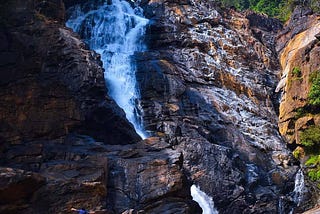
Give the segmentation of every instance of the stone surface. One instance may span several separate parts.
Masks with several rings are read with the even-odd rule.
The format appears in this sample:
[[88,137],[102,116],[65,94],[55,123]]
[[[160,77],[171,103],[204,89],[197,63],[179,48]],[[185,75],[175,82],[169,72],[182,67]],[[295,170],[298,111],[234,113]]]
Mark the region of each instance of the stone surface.
[[88,134],[97,139],[102,140],[110,144],[119,143],[125,144],[134,142],[140,139],[126,119],[123,111],[108,97],[101,67],[101,62],[97,54],[87,49],[86,45],[73,33],[62,25],[61,21],[64,17],[63,3],[59,1],[48,1],[35,4],[31,1],[22,1],[16,0],[2,6],[2,10],[6,10],[6,19],[0,32],[2,40],[0,70],[0,138],[2,142],[19,143],[25,140],[40,139],[52,139],[75,131]]
[[[281,133],[286,138],[289,143],[300,143],[296,133],[299,130],[307,128],[308,125],[319,125],[313,118],[316,118],[319,111],[313,108],[308,105],[308,95],[311,85],[310,78],[310,74],[320,69],[319,58],[319,40],[316,39],[315,35],[319,33],[319,27],[320,25],[319,16],[309,13],[308,10],[301,8],[297,8],[296,10],[283,31],[279,34],[277,42],[277,48],[280,52],[280,60],[282,67],[282,78],[277,88],[282,90],[283,95],[280,103],[279,128]],[[299,77],[293,73],[293,68],[297,68],[301,71]],[[300,126],[307,125],[303,128]]]
[[[10,148],[1,155],[1,165],[19,168],[24,170],[14,170],[10,168],[0,169],[0,181],[2,185],[0,192],[1,203],[0,208],[2,212],[17,211],[25,213],[71,213],[71,207],[81,208],[81,207],[101,213],[122,213],[129,208],[135,212],[152,213],[197,213],[201,210],[195,202],[191,200],[190,191],[190,186],[182,170],[183,154],[174,150],[166,143],[159,138],[151,138],[132,145],[107,145],[95,141],[88,136],[76,135],[70,135],[66,137],[49,141],[34,141],[26,145],[17,145]],[[8,196],[6,192],[16,193]]]
[[285,195],[293,185],[293,174],[296,168],[293,164],[291,157],[277,129],[276,100],[277,96],[274,92],[280,68],[274,46],[277,32],[282,27],[279,21],[251,13],[242,14],[232,10],[220,10],[213,2],[203,1],[141,1],[145,14],[152,21],[147,31],[146,40],[149,49],[145,52],[136,54],[135,58],[138,65],[137,79],[140,85],[144,112],[145,127],[153,135],[164,137],[169,144],[183,153],[184,159],[183,167],[189,179],[212,197],[220,213],[269,213],[276,213],[279,195]]
[[[50,141],[37,141],[29,142],[28,146],[22,144],[13,146],[1,155],[1,165],[16,168],[14,169],[2,169],[0,178],[3,185],[0,209],[3,213],[67,213],[72,213],[71,208],[75,207],[79,208],[84,207],[88,209],[100,210],[102,211],[105,206],[107,175],[107,158],[103,153],[99,154],[94,150],[107,147],[93,141],[93,139],[85,136],[69,136],[67,137]],[[5,197],[9,192],[13,192],[11,198],[6,199]]]
[[[286,142],[290,144],[291,148],[300,153],[299,157],[301,162],[301,166],[304,166],[304,162],[309,158],[309,152],[305,152],[304,147],[301,143],[301,133],[311,126],[320,126],[319,115],[319,108],[309,104],[308,96],[311,86],[310,76],[320,70],[319,55],[320,57],[320,44],[317,36],[320,31],[320,16],[312,13],[309,9],[301,7],[297,7],[283,29],[278,35],[276,48],[279,53],[279,57],[282,69],[281,79],[277,88],[282,94],[279,112],[279,129]],[[309,193],[304,203],[301,203],[296,212],[302,212],[319,203],[319,189],[316,184],[308,179],[308,176],[305,176],[306,187]]]
[[30,213],[31,208],[29,207],[32,199],[38,190],[45,185],[46,181],[44,177],[38,174],[16,169],[9,168],[5,168],[1,167],[0,170],[0,182],[1,186],[0,191],[0,213],[16,213],[23,212],[23,210],[28,210],[25,212]]
[[[280,199],[284,197],[289,201],[284,210],[289,213],[292,206],[290,196],[294,186],[294,174],[297,168],[277,129],[277,96],[274,92],[280,68],[276,51],[281,51],[281,63],[291,61],[284,53],[289,53],[291,44],[303,40],[299,33],[319,29],[307,27],[319,22],[309,18],[309,12],[303,9],[301,25],[292,24],[276,38],[278,32],[282,27],[278,21],[249,12],[242,14],[232,10],[222,10],[210,1],[154,1],[142,0],[141,4],[147,17],[151,19],[145,39],[148,45],[148,51],[135,54],[134,59],[137,63],[137,78],[141,91],[145,125],[151,137],[142,142],[125,118],[123,112],[107,95],[99,55],[89,50],[80,38],[62,25],[65,15],[61,0],[31,1],[14,0],[5,2],[0,8],[5,19],[1,24],[0,37],[3,41],[0,45],[0,150],[0,183],[0,211],[8,213],[71,213],[71,207],[84,207],[100,213],[201,213],[200,207],[191,199],[190,186],[195,183],[212,198],[219,213],[278,213]],[[310,60],[315,59],[318,47],[317,42],[312,40],[311,46],[307,41],[310,52]],[[309,120],[302,120],[297,127],[288,120],[282,122],[293,130],[303,128]],[[65,0],[66,7],[86,1],[78,0]],[[3,193],[18,190],[20,194],[9,197]],[[291,20],[301,20],[295,14]],[[278,44],[275,50],[274,43],[277,38]],[[282,115],[290,117],[290,111]],[[278,89],[283,89],[282,80]],[[320,121],[317,116],[312,121]]]
[[320,208],[318,207],[313,209],[312,209],[305,212],[302,214],[316,214],[320,213]]

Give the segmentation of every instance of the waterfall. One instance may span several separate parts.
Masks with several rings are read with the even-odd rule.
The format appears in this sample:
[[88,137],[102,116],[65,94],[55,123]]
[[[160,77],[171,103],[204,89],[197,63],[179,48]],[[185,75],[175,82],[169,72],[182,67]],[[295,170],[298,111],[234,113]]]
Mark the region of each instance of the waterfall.
[[78,33],[91,48],[101,55],[101,59],[105,70],[105,78],[110,95],[125,112],[127,118],[133,125],[138,133],[142,138],[146,138],[146,134],[143,127],[142,122],[141,108],[139,102],[140,93],[136,86],[136,66],[132,61],[132,57],[136,51],[144,51],[146,48],[142,41],[142,38],[145,32],[145,27],[148,23],[148,19],[144,18],[142,9],[137,6],[134,9],[126,0],[112,0],[112,2],[106,2],[97,8],[92,0],[90,9],[86,8],[86,12],[82,11],[82,8],[78,5],[70,9],[71,15],[66,25]]
[[284,201],[284,196],[280,196],[278,203],[278,214],[285,214]]
[[298,205],[296,206],[300,206],[300,204],[303,200],[305,188],[304,177],[303,171],[300,168],[296,175],[295,179],[294,196],[294,202]]
[[193,200],[197,202],[202,209],[203,210],[203,214],[218,214],[218,212],[214,207],[214,203],[211,197],[210,197],[205,193],[199,189],[196,185],[192,185],[191,188],[191,193]]

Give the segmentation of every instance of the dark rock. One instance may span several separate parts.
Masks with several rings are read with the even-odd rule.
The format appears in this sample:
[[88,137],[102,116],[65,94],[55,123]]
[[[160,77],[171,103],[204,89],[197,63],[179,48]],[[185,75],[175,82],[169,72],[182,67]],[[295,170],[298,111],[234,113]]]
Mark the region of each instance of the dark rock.
[[[172,147],[183,153],[183,167],[188,179],[197,184],[212,197],[220,213],[235,213],[276,212],[279,195],[288,193],[278,181],[289,182],[296,168],[290,166],[291,157],[275,126],[277,118],[272,97],[276,86],[279,64],[274,46],[276,34],[282,27],[279,21],[251,13],[243,15],[232,10],[220,11],[214,3],[206,1],[180,3],[163,1],[151,2],[146,1],[142,3],[146,16],[151,19],[147,32],[146,39],[149,48],[148,52],[136,53],[136,59],[138,68],[137,77],[141,91],[143,111],[146,129],[151,133],[165,138]],[[275,169],[279,172],[273,181],[271,171]]]
[[0,167],[0,182],[1,186],[0,191],[0,213],[17,213],[25,211],[25,213],[32,213],[31,210],[32,210],[30,206],[32,198],[35,196],[36,191],[37,191],[46,184],[46,179],[39,174],[11,168],[6,168]]
[[95,138],[113,144],[125,144],[138,141],[140,138],[126,119],[124,113],[107,95],[100,58],[97,54],[87,49],[85,44],[73,33],[60,24],[63,19],[64,11],[62,1],[58,0],[36,2],[34,5],[31,1],[22,1],[16,0],[5,7],[10,13],[5,28],[1,30],[1,36],[6,43],[1,48],[5,57],[1,57],[0,64],[0,86],[1,90],[0,97],[0,120],[3,127],[0,131],[0,135],[3,140],[14,143],[24,140],[41,139],[52,139],[73,132],[89,134]]

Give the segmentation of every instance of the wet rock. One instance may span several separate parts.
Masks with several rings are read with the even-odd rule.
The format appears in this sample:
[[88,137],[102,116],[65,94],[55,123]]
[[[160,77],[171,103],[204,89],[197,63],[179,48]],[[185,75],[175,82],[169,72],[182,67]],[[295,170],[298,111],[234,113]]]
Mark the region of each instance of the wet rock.
[[[145,39],[148,45],[148,51],[136,54],[138,80],[142,98],[141,104],[144,111],[145,128],[153,135],[164,137],[172,147],[183,153],[184,160],[183,167],[188,178],[212,197],[220,213],[247,212],[275,212],[279,192],[286,192],[276,178],[272,180],[272,170],[277,169],[281,178],[288,182],[294,173],[289,152],[277,130],[277,117],[275,109],[277,103],[274,99],[279,65],[274,44],[277,32],[282,27],[279,21],[251,13],[242,14],[232,10],[222,11],[213,2],[203,1],[191,1],[182,3],[162,1],[146,1],[142,3],[146,16],[151,19]],[[249,173],[248,164],[257,170]]]
[[89,50],[83,42],[73,33],[62,25],[64,10],[62,1],[45,1],[33,3],[29,1],[21,1],[17,0],[4,5],[8,14],[5,28],[1,28],[1,36],[6,44],[0,48],[6,57],[1,57],[0,79],[0,119],[1,123],[0,138],[4,141],[11,143],[19,143],[25,140],[40,139],[52,139],[72,132],[85,133],[111,144],[113,143],[124,144],[131,143],[140,139],[126,119],[124,113],[107,95],[100,58],[97,54]]
[[302,214],[316,214],[320,212],[320,208],[314,208],[312,209],[307,211]]
[[[182,170],[183,158],[183,154],[177,151],[172,150],[169,145],[159,138],[151,138],[139,143],[135,148],[130,148],[139,153],[128,157],[128,153],[119,152],[117,156],[110,157],[108,191],[107,203],[108,209],[118,213],[124,212],[128,207],[132,209],[133,213],[199,213],[199,207],[195,202],[191,200],[190,191],[190,184],[188,184]],[[114,147],[113,150],[124,150],[123,146],[118,148]],[[124,149],[128,151],[129,147]]]
[[[318,112],[315,108],[310,107],[308,100],[308,96],[311,85],[310,76],[320,68],[320,65],[318,61],[319,51],[319,42],[316,38],[315,35],[319,33],[319,28],[320,24],[319,19],[316,14],[311,14],[302,8],[297,8],[283,31],[279,34],[277,42],[278,48],[280,51],[280,61],[283,69],[280,83],[278,85],[277,89],[282,91],[283,95],[281,99],[279,121],[279,128],[281,133],[286,139],[288,143],[299,143],[299,135],[297,134],[299,130],[304,129],[311,125],[319,125],[315,122]],[[283,49],[282,46],[286,44]]]

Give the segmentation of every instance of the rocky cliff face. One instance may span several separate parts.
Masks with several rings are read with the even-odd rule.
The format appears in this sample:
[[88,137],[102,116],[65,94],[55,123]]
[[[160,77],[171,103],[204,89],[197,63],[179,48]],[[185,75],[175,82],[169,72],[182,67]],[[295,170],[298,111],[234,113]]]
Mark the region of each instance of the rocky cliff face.
[[291,18],[279,34],[277,40],[277,51],[280,53],[279,56],[282,69],[282,75],[281,80],[277,86],[277,90],[282,92],[282,96],[280,105],[279,120],[279,128],[280,132],[284,137],[286,141],[294,151],[295,156],[300,160],[309,179],[313,180],[313,182],[308,181],[307,186],[314,194],[310,199],[310,203],[305,204],[305,208],[313,204],[317,204],[319,200],[319,177],[313,177],[310,173],[319,171],[319,163],[306,164],[308,168],[305,168],[305,162],[319,155],[319,128],[320,124],[319,105],[315,101],[319,96],[319,81],[318,77],[320,68],[319,58],[320,54],[320,41],[319,37],[320,29],[320,19],[319,15],[313,14],[311,10],[305,8],[299,7],[294,12]]
[[278,196],[284,194],[292,187],[294,168],[288,151],[277,129],[277,116],[275,110],[276,103],[274,91],[277,81],[277,75],[280,69],[274,47],[276,32],[282,27],[278,21],[250,13],[244,15],[231,10],[219,10],[213,3],[202,1],[187,1],[178,3],[174,1],[144,2],[145,14],[152,22],[146,36],[150,51],[136,54],[138,68],[137,79],[140,84],[144,111],[145,127],[153,134],[163,137],[177,150],[184,154],[184,169],[191,180],[212,196],[220,213],[277,212]]
[[5,142],[14,143],[36,139],[53,139],[74,131],[89,134],[97,139],[110,143],[133,142],[139,139],[125,118],[123,112],[107,95],[99,56],[86,48],[85,44],[71,31],[63,27],[64,13],[62,1],[43,2],[39,1],[7,1],[7,3],[1,6],[2,11],[5,11],[0,35],[2,40],[1,47],[1,80],[0,85],[1,89],[0,122],[1,120],[0,139]]
[[1,11],[0,80],[0,158],[1,167],[0,213],[69,213],[72,206],[100,209],[105,207],[107,171],[106,154],[94,152],[94,139],[77,134],[89,134],[97,140],[102,140],[109,144],[128,144],[141,140],[125,118],[124,113],[107,95],[101,63],[97,54],[89,50],[79,37],[64,26],[64,3],[58,0],[46,1],[16,1],[3,1],[0,7]]
[[282,78],[276,90],[282,90],[283,94],[280,107],[279,126],[281,134],[285,136],[286,140],[290,143],[300,144],[299,133],[307,123],[318,125],[320,121],[317,115],[318,111],[317,109],[310,109],[310,114],[304,116],[302,110],[304,108],[310,108],[308,101],[308,95],[311,85],[311,74],[318,71],[320,67],[319,60],[319,46],[320,42],[316,35],[320,33],[319,27],[320,25],[319,16],[312,14],[311,11],[303,8],[299,8],[295,12],[284,29],[279,35],[277,45],[277,49],[280,53],[280,62],[283,70],[282,74]]
[[[70,207],[94,209],[99,213],[201,213],[200,207],[191,200],[190,187],[194,182],[213,199],[220,213],[266,213],[289,212],[294,204],[293,200],[282,207],[277,206],[285,198],[290,201],[289,197],[294,187],[294,174],[298,170],[277,129],[277,96],[274,92],[280,69],[276,51],[285,50],[300,30],[288,30],[278,37],[278,48],[274,48],[277,33],[282,27],[278,21],[252,13],[241,14],[232,10],[222,10],[210,1],[141,1],[145,16],[151,20],[145,37],[148,47],[147,51],[136,53],[134,59],[137,64],[137,78],[142,98],[145,126],[151,137],[141,141],[125,118],[122,110],[108,97],[99,56],[88,49],[78,36],[63,26],[65,11],[61,0],[39,1],[14,0],[3,4],[0,36],[5,43],[1,43],[0,79],[0,159],[0,213],[70,213]],[[78,3],[85,6],[86,0],[65,0],[67,8]],[[308,18],[303,30],[317,22]],[[311,48],[311,55],[317,46],[314,39]],[[280,125],[282,128],[282,110],[281,106],[280,115]],[[288,59],[283,53],[281,59]]]

